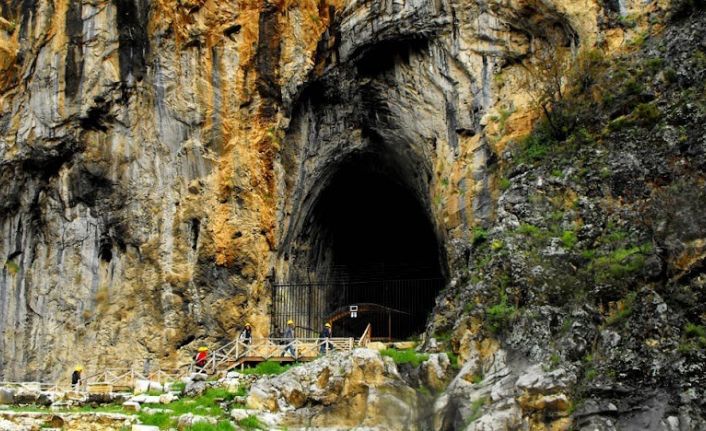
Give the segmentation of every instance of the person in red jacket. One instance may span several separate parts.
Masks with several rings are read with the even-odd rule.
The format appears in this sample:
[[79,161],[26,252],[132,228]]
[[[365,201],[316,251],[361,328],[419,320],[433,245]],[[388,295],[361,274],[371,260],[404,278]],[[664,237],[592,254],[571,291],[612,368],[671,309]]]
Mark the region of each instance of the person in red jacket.
[[208,353],[208,348],[204,346],[202,346],[198,348],[198,352],[195,359],[195,362],[197,366],[202,368],[206,365]]

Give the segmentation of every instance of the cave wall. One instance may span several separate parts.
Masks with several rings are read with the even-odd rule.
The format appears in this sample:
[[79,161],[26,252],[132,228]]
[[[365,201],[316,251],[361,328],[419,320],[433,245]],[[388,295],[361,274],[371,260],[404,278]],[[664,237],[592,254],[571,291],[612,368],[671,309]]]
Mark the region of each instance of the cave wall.
[[[515,77],[522,72],[516,60],[531,55],[531,47],[558,36],[572,43],[619,45],[625,29],[611,25],[601,2],[540,1],[480,2],[461,0],[364,2],[339,0],[301,1],[126,0],[83,2],[60,0],[14,0],[3,3],[0,24],[0,217],[0,378],[50,380],[66,374],[79,358],[90,373],[105,365],[120,366],[148,361],[172,368],[187,360],[197,343],[217,344],[235,335],[247,316],[258,335],[267,333],[268,281],[291,273],[285,254],[297,252],[308,212],[341,161],[351,154],[382,145],[420,201],[426,205],[438,237],[453,261],[455,241],[469,241],[470,227],[493,216],[493,187],[486,172],[490,156],[488,135],[493,129],[487,118],[509,103],[519,107],[508,123],[518,134],[528,129],[531,117],[519,108],[528,103]],[[501,87],[492,77],[503,69],[508,77]],[[628,1],[627,10],[637,11],[640,4]]]

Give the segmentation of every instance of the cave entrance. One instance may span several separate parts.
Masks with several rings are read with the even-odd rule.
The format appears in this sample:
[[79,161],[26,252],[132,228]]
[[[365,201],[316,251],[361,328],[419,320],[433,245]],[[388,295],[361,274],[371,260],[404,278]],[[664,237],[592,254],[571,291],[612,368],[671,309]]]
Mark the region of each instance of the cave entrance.
[[[289,319],[295,320],[299,337],[314,337],[325,321],[332,321],[335,336],[360,336],[367,325],[371,324],[374,338],[404,339],[422,332],[437,295],[445,284],[440,247],[426,202],[428,194],[425,188],[415,186],[421,173],[403,169],[398,165],[373,154],[365,154],[351,158],[329,177],[308,212],[294,249],[290,263],[289,283],[275,285],[273,289],[273,329],[283,329]],[[354,318],[350,312],[350,306],[359,308]]]

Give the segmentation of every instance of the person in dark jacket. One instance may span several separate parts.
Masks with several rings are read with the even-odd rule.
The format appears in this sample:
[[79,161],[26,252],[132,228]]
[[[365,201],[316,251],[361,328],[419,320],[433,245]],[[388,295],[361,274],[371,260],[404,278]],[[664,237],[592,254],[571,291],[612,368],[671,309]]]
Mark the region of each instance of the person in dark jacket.
[[81,366],[76,366],[71,376],[71,384],[74,389],[77,390],[79,389],[82,383],[81,373],[83,369]]
[[329,339],[332,338],[332,325],[328,322],[324,324],[324,328],[320,334],[320,338],[324,340],[320,342],[320,353],[326,353],[334,348],[333,344],[329,342]]
[[295,326],[293,321],[289,320],[287,323],[287,328],[284,333],[284,339],[285,347],[284,351],[282,355],[284,357],[289,352],[292,356],[292,357],[296,358],[296,352],[294,347],[295,335],[294,330]]

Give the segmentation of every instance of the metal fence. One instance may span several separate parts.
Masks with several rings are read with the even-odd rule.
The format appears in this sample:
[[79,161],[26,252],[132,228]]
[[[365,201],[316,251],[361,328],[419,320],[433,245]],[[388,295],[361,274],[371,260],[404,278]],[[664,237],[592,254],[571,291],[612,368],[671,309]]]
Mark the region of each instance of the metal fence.
[[279,337],[278,330],[282,331],[286,328],[288,320],[295,321],[296,337],[310,337],[319,332],[325,322],[335,317],[342,308],[364,304],[369,306],[362,307],[356,318],[347,313],[345,317],[334,321],[334,336],[348,336],[359,337],[369,322],[372,326],[372,338],[405,338],[422,329],[428,315],[433,306],[436,295],[443,287],[444,281],[438,277],[429,279],[385,280],[354,282],[309,283],[277,284],[272,286],[272,336]]

